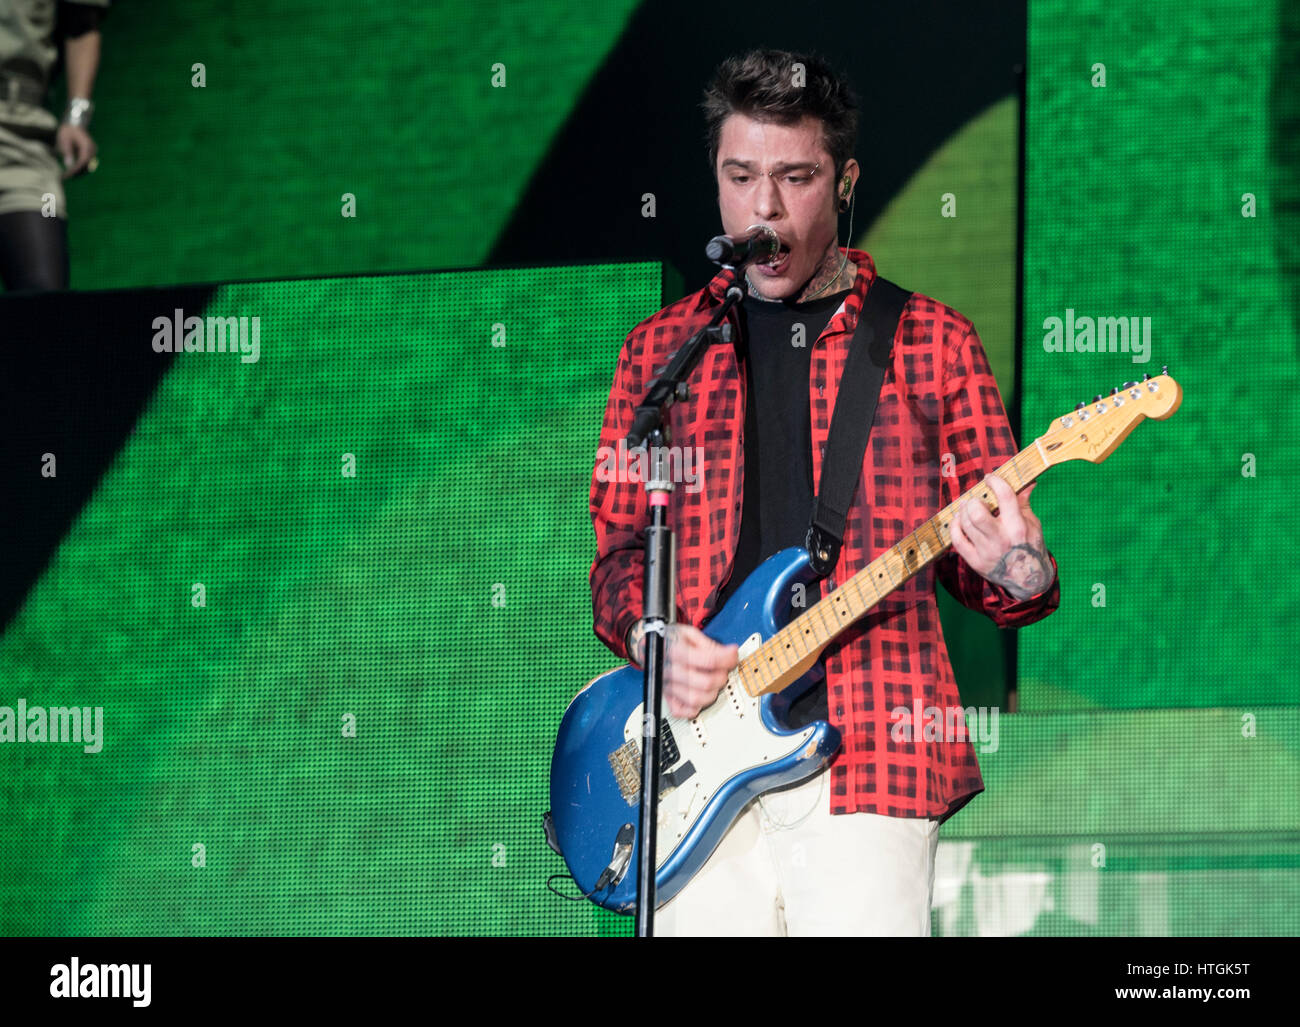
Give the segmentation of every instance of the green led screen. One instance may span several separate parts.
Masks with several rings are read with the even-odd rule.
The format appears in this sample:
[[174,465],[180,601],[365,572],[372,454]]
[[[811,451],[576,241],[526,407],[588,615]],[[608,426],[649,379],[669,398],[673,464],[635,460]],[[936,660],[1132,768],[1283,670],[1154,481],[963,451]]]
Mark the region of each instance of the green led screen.
[[[1018,714],[1005,718],[998,751],[980,756],[987,792],[943,830],[935,896],[937,931],[965,935],[1292,935],[1300,931],[1300,717],[1294,637],[1300,625],[1300,581],[1277,541],[1295,535],[1298,314],[1296,301],[1297,63],[1300,44],[1293,4],[1030,3],[1025,156],[1024,329],[1021,341],[1022,447],[1081,402],[1167,366],[1185,391],[1182,406],[1170,420],[1143,422],[1103,464],[1071,463],[1047,470],[1033,499],[1061,573],[1062,605],[1053,615],[1018,636]],[[1136,318],[1141,337],[1109,335],[1120,319]]]
[[84,290],[191,282],[475,266],[484,261],[555,134],[638,4],[630,0],[597,5],[509,0],[370,5],[321,0],[185,0],[134,0],[116,3],[105,23],[94,132],[101,154],[97,173],[70,182],[67,191],[73,286]]
[[[1300,576],[1279,542],[1296,536],[1300,477],[1296,391],[1300,342],[1293,245],[1300,232],[1295,193],[1300,164],[1294,133],[1300,122],[1300,92],[1291,62],[1300,36],[1284,20],[1288,4],[1032,3],[1026,200],[1023,442],[1080,402],[1166,365],[1184,389],[1183,407],[1167,422],[1146,422],[1102,465],[1075,463],[1048,471],[1035,495],[1050,546],[1061,564],[1063,598],[1058,612],[1022,640],[1019,663],[1022,710],[1295,704],[1300,680]],[[1102,318],[1140,318],[1141,351],[1109,332],[1088,351],[1055,351],[1049,319],[1070,320],[1082,345]]]
[[[543,881],[563,867],[542,841],[547,759],[564,702],[613,659],[590,631],[588,486],[612,360],[627,328],[661,305],[662,272],[652,264],[242,284],[219,289],[201,315],[258,318],[258,360],[231,353],[178,354],[130,436],[0,641],[1,705],[102,707],[99,752],[64,743],[0,744],[0,934],[548,934],[595,930],[614,915],[550,897]],[[152,316],[173,317],[165,290],[137,323],[116,325],[115,347],[149,350]],[[35,475],[46,443],[30,434],[18,440]]]
[[[590,631],[588,476],[619,343],[633,324],[682,292],[655,263],[375,276],[380,271],[480,265],[528,207],[530,183],[643,5],[621,4],[573,18],[569,5],[436,5],[392,10],[203,1],[162,21],[146,2],[117,5],[106,27],[97,176],[69,184],[74,285],[82,289],[357,273],[363,276],[213,285],[184,313],[258,320],[258,360],[223,353],[159,358],[157,388],[119,434],[50,439],[28,424],[10,434],[39,518],[45,453],[90,484],[0,638],[0,705],[103,707],[101,751],[61,744],[0,745],[0,934],[628,934],[631,922],[545,890],[564,865],[541,839],[550,746],[567,698],[613,660]],[[1106,463],[1049,469],[1033,499],[1062,574],[1062,608],[1018,636],[1017,692],[1007,697],[1004,639],[942,595],[944,625],[965,702],[1002,708],[1000,746],[980,756],[987,791],[943,827],[934,898],[935,934],[1272,934],[1300,932],[1300,714],[1294,646],[1300,592],[1283,547],[1295,528],[1297,327],[1297,23],[1287,4],[1142,4],[1031,2],[1025,134],[1023,336],[1016,338],[1018,96],[1008,67],[1006,92],[939,143],[874,219],[858,218],[853,236],[889,279],[947,302],[973,319],[1025,445],[1078,402],[1167,363],[1187,394],[1172,420],[1142,424]],[[1150,317],[1150,356],[1045,349],[1046,319]],[[53,358],[74,328],[49,318],[50,383],[35,386],[57,420],[119,388],[111,360],[90,369]],[[671,182],[627,181],[628,211],[653,187],[664,200],[653,232],[694,233],[665,198],[710,190],[698,166]],[[106,293],[91,337],[135,353],[149,346],[150,322],[121,321]],[[110,455],[100,477],[77,464],[97,444]],[[173,292],[161,289],[149,313],[171,316]],[[848,65],[873,95],[887,85]],[[567,159],[600,149],[570,139]],[[510,85],[491,86],[498,60]]]

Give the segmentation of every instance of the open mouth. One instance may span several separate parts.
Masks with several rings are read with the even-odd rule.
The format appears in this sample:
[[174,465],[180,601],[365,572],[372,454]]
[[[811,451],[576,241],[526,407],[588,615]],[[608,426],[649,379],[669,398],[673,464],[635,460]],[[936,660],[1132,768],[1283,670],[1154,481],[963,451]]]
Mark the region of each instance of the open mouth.
[[783,243],[776,255],[766,263],[758,265],[759,269],[766,275],[777,275],[783,273],[788,266],[791,252],[789,246]]

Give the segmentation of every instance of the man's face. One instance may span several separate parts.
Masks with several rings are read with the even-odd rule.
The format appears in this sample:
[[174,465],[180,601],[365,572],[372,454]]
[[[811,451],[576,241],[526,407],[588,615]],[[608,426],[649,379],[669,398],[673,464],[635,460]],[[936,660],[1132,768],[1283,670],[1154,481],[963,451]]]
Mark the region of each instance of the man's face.
[[[808,116],[789,126],[755,120],[743,114],[732,114],[721,126],[716,167],[723,232],[738,236],[755,223],[766,223],[776,230],[785,247],[777,265],[750,264],[748,278],[754,290],[766,300],[793,299],[818,268],[837,235],[838,192],[833,159],[824,147],[821,122]],[[844,172],[856,181],[857,163],[849,160]]]

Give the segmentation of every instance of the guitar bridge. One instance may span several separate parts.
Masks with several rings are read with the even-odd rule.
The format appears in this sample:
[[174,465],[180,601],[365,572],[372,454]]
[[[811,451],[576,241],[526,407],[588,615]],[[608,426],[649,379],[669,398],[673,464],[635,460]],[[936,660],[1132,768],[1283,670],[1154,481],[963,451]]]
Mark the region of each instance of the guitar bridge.
[[[608,759],[621,795],[629,805],[639,804],[641,769],[641,749],[635,739],[630,739],[608,755]],[[661,796],[694,775],[695,769],[690,760],[678,767],[681,758],[679,750],[667,721],[661,721],[659,737],[661,764],[660,778]]]
[[609,754],[608,758],[621,794],[629,805],[636,805],[639,796],[640,780],[640,748],[634,740],[627,742]]

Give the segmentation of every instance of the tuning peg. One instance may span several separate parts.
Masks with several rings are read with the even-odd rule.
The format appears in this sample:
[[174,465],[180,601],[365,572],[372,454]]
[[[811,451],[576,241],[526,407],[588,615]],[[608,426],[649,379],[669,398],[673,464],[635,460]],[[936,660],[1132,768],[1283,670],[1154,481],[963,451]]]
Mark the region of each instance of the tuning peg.
[[1151,379],[1151,375],[1149,373],[1145,373],[1142,377],[1143,382],[1149,381]]
[[1119,387],[1114,387],[1113,386],[1111,395],[1117,395],[1120,391]]
[[1133,381],[1129,381],[1123,384],[1123,389],[1126,390],[1133,388],[1138,384]]
[[1164,375],[1168,374],[1168,365],[1162,365],[1161,374]]
[[1102,395],[1097,393],[1092,400],[1093,404],[1098,403],[1102,400]]
[[1076,406],[1076,412],[1084,410],[1088,404],[1081,402]]

